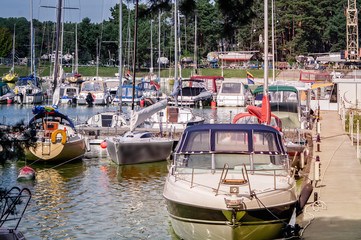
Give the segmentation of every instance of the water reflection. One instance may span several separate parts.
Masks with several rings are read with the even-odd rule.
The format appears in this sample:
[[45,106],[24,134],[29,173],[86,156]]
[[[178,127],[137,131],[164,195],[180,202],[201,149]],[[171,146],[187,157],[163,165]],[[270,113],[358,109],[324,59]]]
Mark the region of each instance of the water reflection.
[[[26,162],[8,163],[4,166],[0,166],[0,181],[3,186],[12,186],[27,187],[32,191],[33,197],[24,218],[20,224],[19,229],[25,234],[28,239],[177,239],[171,227],[164,199],[162,195],[165,178],[167,174],[167,162],[162,162],[134,165],[119,166],[113,163],[109,158],[106,151],[98,146],[91,145],[91,149],[81,161],[68,163],[57,167],[51,165],[37,164],[31,165],[37,172],[36,180],[28,182],[17,182],[16,178],[19,170]],[[218,123],[231,121],[236,114],[246,109],[242,108],[218,108],[214,110],[206,108],[204,109],[194,109],[194,113],[205,117],[207,123],[213,119]],[[0,124],[5,116],[7,124],[11,118],[14,123],[20,119],[28,120],[31,116],[32,105],[0,105]],[[85,121],[88,117],[98,112],[116,110],[118,106],[101,107],[95,106],[91,108],[84,106],[73,107],[66,105],[59,110],[71,118],[80,121]]]

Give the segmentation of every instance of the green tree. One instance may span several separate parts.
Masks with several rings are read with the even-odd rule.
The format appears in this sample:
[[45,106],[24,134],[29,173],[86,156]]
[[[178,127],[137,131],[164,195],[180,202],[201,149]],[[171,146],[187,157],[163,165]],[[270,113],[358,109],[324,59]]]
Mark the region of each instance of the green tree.
[[0,46],[2,46],[0,50],[0,57],[7,57],[10,51],[11,51],[12,45],[12,35],[8,28],[0,28]]

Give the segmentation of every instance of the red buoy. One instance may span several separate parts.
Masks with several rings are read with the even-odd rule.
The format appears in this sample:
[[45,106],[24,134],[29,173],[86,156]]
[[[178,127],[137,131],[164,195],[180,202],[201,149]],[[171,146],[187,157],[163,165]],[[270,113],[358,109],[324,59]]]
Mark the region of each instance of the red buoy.
[[102,141],[100,145],[102,149],[103,147],[103,149],[107,148],[107,143],[105,139],[104,141]]
[[146,100],[142,99],[140,101],[140,106],[143,107],[144,107],[145,101]]
[[212,101],[211,103],[211,107],[212,109],[216,108],[216,101]]

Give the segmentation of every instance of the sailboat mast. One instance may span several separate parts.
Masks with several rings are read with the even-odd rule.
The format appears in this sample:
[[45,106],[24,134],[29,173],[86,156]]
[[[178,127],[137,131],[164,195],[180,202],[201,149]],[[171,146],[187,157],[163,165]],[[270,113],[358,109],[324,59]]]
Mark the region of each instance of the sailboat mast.
[[151,39],[150,43],[151,41],[150,45],[151,43],[150,49],[151,47],[151,60],[150,73],[153,74],[153,38],[152,31],[153,27],[152,26],[153,21],[151,18],[151,30],[150,39],[151,37],[150,41]]
[[[177,0],[174,0],[174,35],[174,45],[175,43],[174,54],[175,54],[174,57],[175,61],[174,68],[175,76],[174,74],[175,79],[174,82],[177,82],[178,80],[178,74],[177,70],[178,66],[178,49],[177,42],[178,38],[177,17]],[[178,96],[175,96],[176,104],[177,107],[178,105]]]
[[272,80],[274,83],[275,79],[275,38],[274,21],[274,0],[270,0],[272,1]]
[[53,87],[53,92],[55,91],[57,84],[58,65],[59,57],[59,48],[60,30],[61,18],[62,4],[62,0],[59,0],[58,3],[57,23],[56,28],[56,45],[55,58],[54,69],[54,73],[53,82],[54,80]]
[[135,73],[136,63],[136,59],[137,41],[137,36],[138,18],[138,0],[136,0],[135,13],[135,22],[134,39],[133,57],[133,77],[132,94],[132,105],[131,109],[132,113],[134,110],[134,106],[135,88],[135,81],[136,77]]
[[119,51],[118,55],[119,61],[119,67],[118,71],[119,75],[119,111],[122,112],[122,80],[123,76],[122,65],[123,61],[122,60],[122,48],[123,50],[122,43],[122,0],[120,0],[119,7]]
[[158,26],[158,73],[159,83],[160,81],[160,66],[161,62],[160,64],[161,52],[161,13],[159,9]]
[[12,57],[12,74],[16,73],[15,72],[14,66],[15,64],[14,65],[15,55],[15,45],[16,29],[16,24],[14,24],[14,31],[13,42]]
[[197,71],[197,21],[198,13],[196,10],[195,15],[195,35],[194,50],[194,59],[195,67],[195,71]]
[[264,88],[263,95],[266,96],[268,95],[268,0],[264,0]]
[[31,37],[30,40],[31,52],[30,56],[31,54],[31,74],[35,74],[35,72],[33,72],[34,63],[33,60],[33,47],[34,43],[33,38],[34,38],[33,33],[33,0],[31,0],[30,15],[30,27],[31,31],[30,32]]
[[76,64],[75,69],[75,73],[78,74],[78,45],[77,41],[78,43],[77,36],[77,22],[75,25],[75,66]]

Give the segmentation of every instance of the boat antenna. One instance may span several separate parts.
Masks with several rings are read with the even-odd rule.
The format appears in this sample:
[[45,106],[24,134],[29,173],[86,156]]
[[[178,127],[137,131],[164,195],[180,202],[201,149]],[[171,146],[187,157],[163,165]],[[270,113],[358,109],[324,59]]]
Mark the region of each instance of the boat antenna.
[[59,57],[59,48],[60,30],[61,18],[62,4],[62,0],[59,0],[58,3],[57,23],[56,26],[56,45],[55,58],[54,69],[53,86],[53,92],[55,91],[57,84],[58,65]]
[[132,94],[132,105],[131,110],[133,113],[134,109],[134,105],[135,89],[135,82],[136,74],[135,76],[136,58],[137,40],[138,15],[138,0],[136,0],[135,11],[135,22],[134,39],[133,57],[133,77]]

